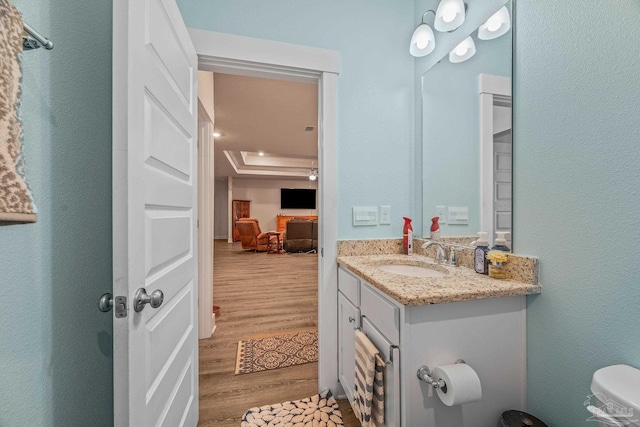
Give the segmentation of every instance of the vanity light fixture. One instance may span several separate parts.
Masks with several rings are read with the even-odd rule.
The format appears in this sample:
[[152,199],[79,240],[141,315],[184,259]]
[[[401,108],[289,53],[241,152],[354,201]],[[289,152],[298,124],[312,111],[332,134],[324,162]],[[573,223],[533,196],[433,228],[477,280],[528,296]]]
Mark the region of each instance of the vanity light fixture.
[[410,54],[416,57],[422,57],[431,53],[435,48],[435,39],[433,31],[429,25],[424,22],[425,15],[430,12],[435,15],[435,11],[431,10],[427,10],[422,16],[421,24],[416,28],[411,39],[410,48]]
[[452,50],[449,54],[449,61],[452,63],[460,63],[465,61],[469,59],[475,55],[476,51],[475,44],[471,36],[470,36],[465,39]]
[[478,38],[482,40],[491,40],[499,37],[508,32],[511,26],[509,11],[506,6],[504,6],[494,14],[483,24],[478,28]]
[[466,13],[466,6],[462,0],[441,0],[436,11],[435,15],[434,28],[441,32],[451,32],[461,26],[465,19]]
[[317,169],[311,169],[311,170],[309,173],[309,179],[310,181],[314,181],[316,180],[318,176],[318,172]]

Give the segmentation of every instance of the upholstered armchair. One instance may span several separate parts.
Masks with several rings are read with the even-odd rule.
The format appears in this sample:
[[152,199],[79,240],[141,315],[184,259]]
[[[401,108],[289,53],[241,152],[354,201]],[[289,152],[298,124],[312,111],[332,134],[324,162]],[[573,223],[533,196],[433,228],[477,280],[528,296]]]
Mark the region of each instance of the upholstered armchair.
[[288,252],[307,252],[313,250],[313,222],[309,220],[300,218],[301,219],[296,218],[286,222],[286,231],[284,239],[284,249]]
[[242,218],[237,220],[236,225],[240,238],[243,250],[267,251],[269,241],[267,233],[261,231],[258,220],[254,218]]

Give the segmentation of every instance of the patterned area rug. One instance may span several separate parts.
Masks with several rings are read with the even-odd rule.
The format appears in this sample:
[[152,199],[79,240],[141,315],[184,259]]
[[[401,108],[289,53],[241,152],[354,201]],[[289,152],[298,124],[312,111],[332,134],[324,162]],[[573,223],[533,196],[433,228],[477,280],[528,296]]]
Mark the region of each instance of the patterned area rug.
[[294,332],[265,335],[260,336],[238,342],[238,348],[235,374],[241,374],[257,372],[313,362],[318,361],[318,338],[316,329]]
[[281,403],[282,404],[269,405],[249,409],[242,418],[241,427],[271,426],[286,427],[311,427],[318,426],[337,427],[344,426],[342,416],[337,403],[329,390],[305,399]]

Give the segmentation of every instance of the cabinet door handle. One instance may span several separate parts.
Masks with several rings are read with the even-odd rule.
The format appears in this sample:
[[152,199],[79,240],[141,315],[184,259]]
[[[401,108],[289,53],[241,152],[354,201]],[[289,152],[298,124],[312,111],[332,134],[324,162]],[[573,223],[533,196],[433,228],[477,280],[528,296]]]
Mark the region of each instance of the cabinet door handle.
[[348,319],[350,323],[351,323],[355,322],[355,318],[350,316],[349,317]]

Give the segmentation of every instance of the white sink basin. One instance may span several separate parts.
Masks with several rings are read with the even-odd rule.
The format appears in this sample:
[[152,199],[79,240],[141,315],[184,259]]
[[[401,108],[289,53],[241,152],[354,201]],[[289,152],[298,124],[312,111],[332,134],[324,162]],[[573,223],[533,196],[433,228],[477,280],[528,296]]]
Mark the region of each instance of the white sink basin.
[[448,275],[448,272],[439,271],[428,267],[422,266],[409,265],[395,264],[385,264],[376,266],[380,270],[389,273],[407,276],[423,278],[433,278],[444,277]]

